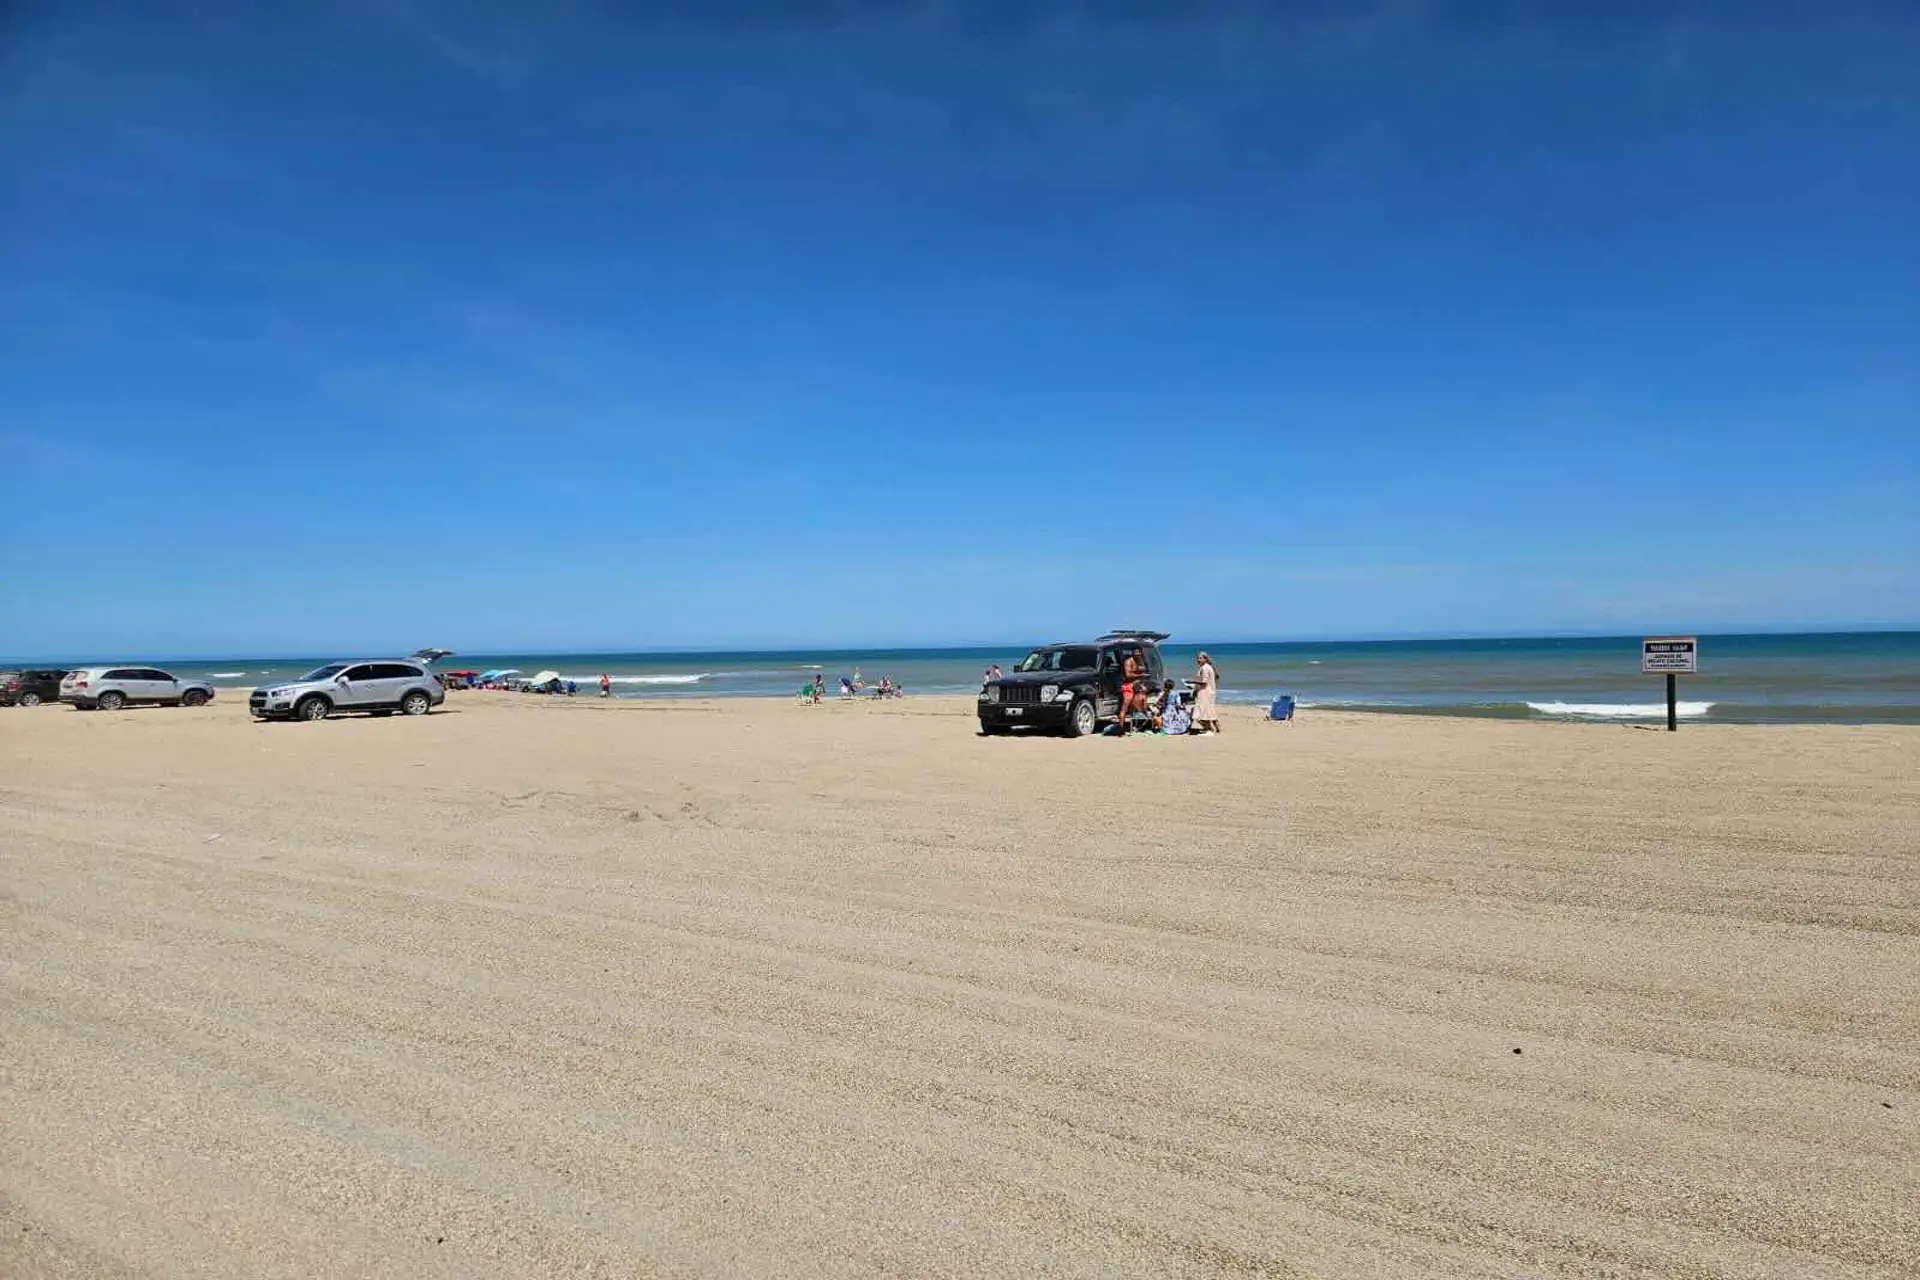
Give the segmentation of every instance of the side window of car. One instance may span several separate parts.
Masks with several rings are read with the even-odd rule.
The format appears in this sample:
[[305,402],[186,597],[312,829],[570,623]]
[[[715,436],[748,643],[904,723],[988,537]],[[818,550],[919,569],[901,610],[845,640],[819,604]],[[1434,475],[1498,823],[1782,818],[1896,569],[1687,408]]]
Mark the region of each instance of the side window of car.
[[373,664],[374,679],[410,679],[417,678],[420,674],[418,669],[402,664]]
[[140,678],[151,681],[166,682],[173,683],[175,678],[169,673],[158,669],[143,669]]
[[136,669],[110,669],[101,676],[101,680],[133,680],[143,678]]
[[345,679],[352,682],[362,681],[377,678],[375,674],[376,667],[371,664],[362,664],[348,668],[342,675]]

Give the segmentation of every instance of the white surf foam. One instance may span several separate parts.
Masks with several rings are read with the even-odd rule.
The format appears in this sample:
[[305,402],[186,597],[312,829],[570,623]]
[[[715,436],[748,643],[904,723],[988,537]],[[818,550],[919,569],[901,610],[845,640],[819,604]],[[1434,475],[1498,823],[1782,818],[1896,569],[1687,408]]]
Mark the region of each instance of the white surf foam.
[[[1622,719],[1663,719],[1667,711],[1664,703],[1624,704],[1598,703],[1572,703],[1556,702],[1530,702],[1526,704],[1535,714],[1570,717]],[[1682,718],[1696,718],[1706,716],[1715,703],[1708,701],[1681,701],[1676,704],[1677,715]]]
[[[609,676],[610,684],[669,685],[688,685],[697,683],[712,673],[697,673],[680,675]],[[600,677],[595,674],[562,676],[562,680],[570,680],[582,685],[591,684],[597,685]]]
[[244,677],[249,673],[242,671],[233,671],[231,672],[219,672],[209,673],[209,678],[218,679],[230,679]]

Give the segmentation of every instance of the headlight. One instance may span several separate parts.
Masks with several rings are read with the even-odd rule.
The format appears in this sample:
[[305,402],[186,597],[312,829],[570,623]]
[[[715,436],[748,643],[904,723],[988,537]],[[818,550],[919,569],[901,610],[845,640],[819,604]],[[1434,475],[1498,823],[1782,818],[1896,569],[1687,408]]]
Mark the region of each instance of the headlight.
[[1040,701],[1045,702],[1050,702],[1054,701],[1057,695],[1059,687],[1056,685],[1043,685],[1040,692]]
[[1001,699],[1001,690],[999,686],[990,686],[984,691],[982,696],[989,702],[998,703]]

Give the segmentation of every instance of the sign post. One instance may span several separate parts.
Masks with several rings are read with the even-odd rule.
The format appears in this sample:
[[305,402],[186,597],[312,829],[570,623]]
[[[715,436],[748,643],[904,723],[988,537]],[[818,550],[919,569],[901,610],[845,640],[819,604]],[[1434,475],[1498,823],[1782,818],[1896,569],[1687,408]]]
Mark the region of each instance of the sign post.
[[1697,672],[1697,636],[1660,636],[1643,638],[1642,673],[1665,674],[1666,680],[1667,726],[1669,732],[1677,730],[1677,674]]

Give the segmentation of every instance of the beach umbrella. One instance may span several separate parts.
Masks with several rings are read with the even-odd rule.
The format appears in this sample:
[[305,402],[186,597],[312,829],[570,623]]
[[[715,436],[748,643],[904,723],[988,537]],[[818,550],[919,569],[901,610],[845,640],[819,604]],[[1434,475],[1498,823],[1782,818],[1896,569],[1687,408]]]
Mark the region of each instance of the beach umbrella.
[[543,685],[559,678],[559,672],[551,670],[545,670],[536,674],[533,678],[533,683],[537,685]]

